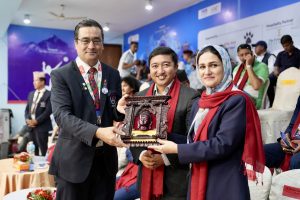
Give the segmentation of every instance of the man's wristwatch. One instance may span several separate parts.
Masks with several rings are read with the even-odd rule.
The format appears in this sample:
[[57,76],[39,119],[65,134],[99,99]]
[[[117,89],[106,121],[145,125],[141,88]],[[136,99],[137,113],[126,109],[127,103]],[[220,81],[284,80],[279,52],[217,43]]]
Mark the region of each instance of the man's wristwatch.
[[246,68],[252,68],[252,65],[246,65]]

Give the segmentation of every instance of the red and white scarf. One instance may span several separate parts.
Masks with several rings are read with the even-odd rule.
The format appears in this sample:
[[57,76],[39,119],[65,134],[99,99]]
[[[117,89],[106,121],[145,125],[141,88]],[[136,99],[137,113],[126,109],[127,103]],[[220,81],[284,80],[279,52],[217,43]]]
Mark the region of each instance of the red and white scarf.
[[[208,108],[209,110],[207,114],[199,126],[197,130],[194,138],[194,142],[200,141],[204,141],[208,140],[208,128],[213,118],[224,101],[235,95],[242,95],[246,100],[246,130],[244,148],[242,158],[243,162],[249,164],[253,165],[253,170],[262,174],[264,170],[265,158],[261,134],[261,130],[259,118],[256,109],[254,105],[246,94],[240,91],[232,91],[232,83],[225,91],[221,92],[217,92],[207,96],[206,92],[203,92],[200,100],[199,101],[199,108]],[[192,167],[191,184],[191,200],[204,200],[206,197],[206,193],[208,170],[208,166],[207,162],[201,162],[199,163],[193,163]]]

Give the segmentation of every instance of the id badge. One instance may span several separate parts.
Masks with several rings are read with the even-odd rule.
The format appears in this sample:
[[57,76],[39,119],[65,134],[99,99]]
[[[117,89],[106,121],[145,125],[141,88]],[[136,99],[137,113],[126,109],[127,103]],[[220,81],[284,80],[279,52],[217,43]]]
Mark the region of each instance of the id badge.
[[40,107],[46,107],[46,103],[45,102],[41,102],[40,105]]
[[101,124],[101,111],[99,110],[96,111],[97,121],[97,125],[100,126]]

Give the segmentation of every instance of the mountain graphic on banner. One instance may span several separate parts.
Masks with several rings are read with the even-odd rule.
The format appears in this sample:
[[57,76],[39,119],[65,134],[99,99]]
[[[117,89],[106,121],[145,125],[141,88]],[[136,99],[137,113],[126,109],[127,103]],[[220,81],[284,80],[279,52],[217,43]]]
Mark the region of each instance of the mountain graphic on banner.
[[[27,28],[16,26],[12,26],[9,31],[8,36],[8,76],[9,74],[8,83],[9,90],[8,93],[8,102],[12,103],[26,101],[29,93],[34,89],[32,82],[33,77],[32,72],[37,71],[43,71],[46,75],[46,85],[49,90],[51,87],[50,72],[56,69],[75,59],[77,55],[74,47],[73,32],[71,31],[37,28]],[[31,33],[38,33],[43,30],[43,34],[38,34],[34,35]]]
[[26,54],[30,53],[29,54],[33,53],[34,54],[40,54],[38,53],[45,54],[43,53],[52,54],[66,54],[71,50],[75,51],[73,47],[70,48],[66,42],[65,42],[55,35],[54,35],[51,37],[46,39],[39,42],[40,43],[31,42],[23,44],[22,45],[23,50],[24,48],[24,53]]

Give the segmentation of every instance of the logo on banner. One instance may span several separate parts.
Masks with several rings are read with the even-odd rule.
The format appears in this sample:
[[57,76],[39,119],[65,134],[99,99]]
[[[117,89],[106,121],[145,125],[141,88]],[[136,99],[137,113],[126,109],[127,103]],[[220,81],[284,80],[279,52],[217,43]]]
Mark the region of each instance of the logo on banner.
[[218,3],[217,3],[202,9],[198,11],[198,18],[199,20],[202,19],[206,18],[210,16],[215,15],[221,12],[221,7],[222,9],[221,2],[220,2]]
[[245,37],[244,35],[245,43],[251,45],[252,43],[252,39],[254,35],[254,34],[250,32],[246,32]]

